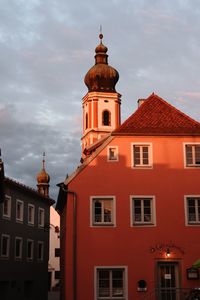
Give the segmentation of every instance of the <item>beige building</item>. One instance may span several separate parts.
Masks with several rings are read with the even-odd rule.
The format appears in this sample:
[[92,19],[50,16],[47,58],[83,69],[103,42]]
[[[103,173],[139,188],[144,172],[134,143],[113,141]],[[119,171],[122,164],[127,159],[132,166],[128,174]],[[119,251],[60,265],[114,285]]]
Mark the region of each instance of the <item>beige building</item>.
[[48,274],[48,281],[49,279],[48,286],[49,290],[54,290],[58,288],[59,288],[60,278],[60,217],[58,213],[56,211],[54,207],[50,207],[50,222],[49,241],[50,245],[49,246],[49,253]]

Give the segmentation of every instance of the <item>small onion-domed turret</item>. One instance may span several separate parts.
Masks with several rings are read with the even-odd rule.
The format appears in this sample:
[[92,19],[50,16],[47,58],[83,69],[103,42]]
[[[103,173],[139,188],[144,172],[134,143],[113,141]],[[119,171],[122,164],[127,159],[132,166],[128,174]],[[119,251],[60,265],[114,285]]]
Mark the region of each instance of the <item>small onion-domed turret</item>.
[[96,47],[95,52],[96,52],[95,59],[95,64],[87,73],[84,80],[89,92],[116,92],[115,87],[116,83],[118,82],[119,76],[117,70],[112,67],[108,64],[108,55],[106,54],[108,50],[107,48],[102,42],[103,35],[101,33],[99,36],[100,40],[100,44]]
[[48,197],[49,195],[49,187],[50,177],[48,173],[46,172],[45,167],[45,161],[44,156],[45,158],[45,153],[43,153],[42,168],[42,170],[38,173],[37,178],[37,182],[38,182],[37,186],[38,188],[38,192]]
[[42,169],[38,174],[37,176],[37,180],[38,184],[45,183],[49,183],[50,179],[50,178],[49,174],[44,170],[46,169]]

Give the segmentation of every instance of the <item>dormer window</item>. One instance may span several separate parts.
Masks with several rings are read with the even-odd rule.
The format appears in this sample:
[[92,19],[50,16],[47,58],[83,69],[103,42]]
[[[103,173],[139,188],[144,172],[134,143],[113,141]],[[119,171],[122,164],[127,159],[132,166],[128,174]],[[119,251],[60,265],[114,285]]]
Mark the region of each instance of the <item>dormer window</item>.
[[110,126],[111,124],[111,115],[109,111],[108,110],[104,110],[103,113],[102,118],[102,122],[104,126]]

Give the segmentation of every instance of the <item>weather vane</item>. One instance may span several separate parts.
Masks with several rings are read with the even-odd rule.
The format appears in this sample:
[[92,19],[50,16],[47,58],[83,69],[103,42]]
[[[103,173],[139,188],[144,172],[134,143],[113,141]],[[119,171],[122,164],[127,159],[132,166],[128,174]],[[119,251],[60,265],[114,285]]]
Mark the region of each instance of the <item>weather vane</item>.
[[43,161],[42,159],[43,170],[45,167],[45,152],[43,152]]

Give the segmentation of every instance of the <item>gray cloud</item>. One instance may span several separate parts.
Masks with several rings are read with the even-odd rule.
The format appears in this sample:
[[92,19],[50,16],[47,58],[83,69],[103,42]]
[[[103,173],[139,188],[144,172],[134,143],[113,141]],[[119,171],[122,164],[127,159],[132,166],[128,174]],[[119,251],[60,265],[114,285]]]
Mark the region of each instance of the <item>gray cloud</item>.
[[44,1],[36,0],[0,0],[0,142],[7,175],[33,187],[36,185],[35,177],[41,168],[42,152],[46,150],[46,168],[51,177],[51,195],[56,198],[57,191],[56,184],[64,179],[67,173],[71,173],[79,162],[81,153],[80,139],[82,128],[82,97],[88,92],[83,81],[85,74],[94,63],[94,50],[98,42],[98,34],[100,23],[103,27],[104,43],[108,47],[109,63],[119,71],[120,77],[117,89],[122,95],[122,116],[123,120],[135,110],[138,98],[146,97],[154,91],[175,106],[200,121],[200,81],[199,77],[200,61],[200,41],[199,37],[200,17],[200,3],[196,0],[171,0],[167,1],[155,0],[125,0],[96,1],[48,0]]

